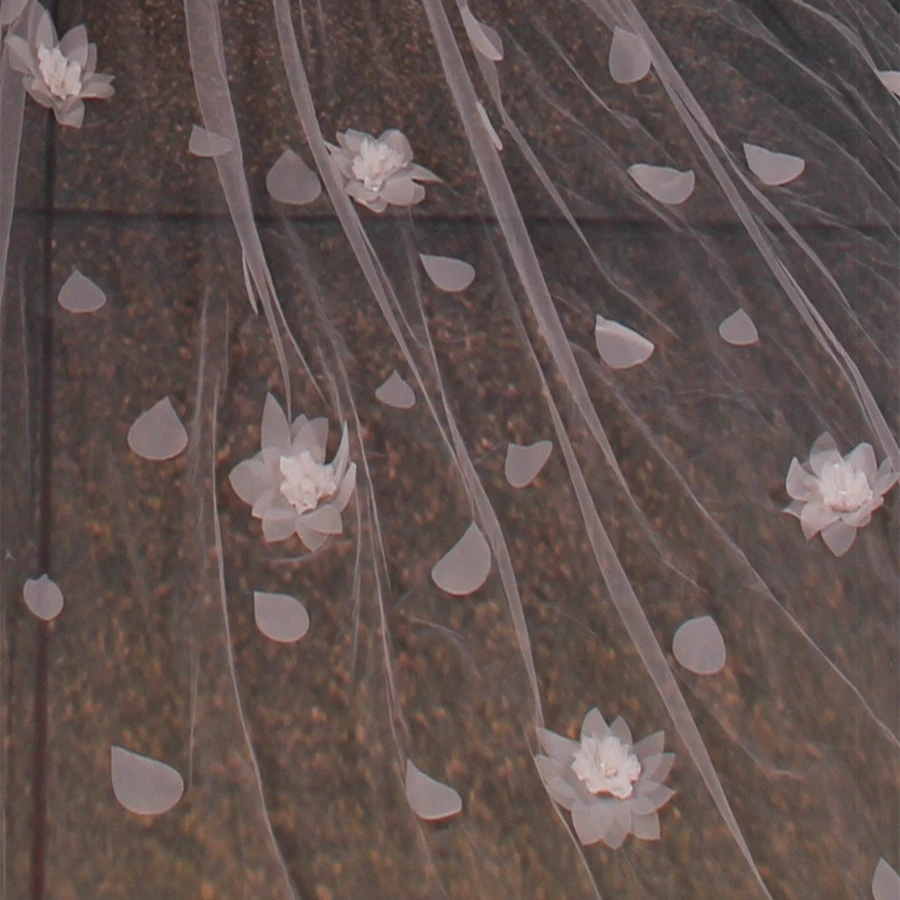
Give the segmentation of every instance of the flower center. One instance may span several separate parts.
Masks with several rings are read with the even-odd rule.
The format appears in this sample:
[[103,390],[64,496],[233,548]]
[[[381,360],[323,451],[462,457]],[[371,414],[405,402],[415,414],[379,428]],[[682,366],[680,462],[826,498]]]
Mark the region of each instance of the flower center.
[[851,463],[842,460],[825,464],[819,480],[820,490],[824,504],[837,512],[854,512],[872,499],[873,493],[864,472],[857,470]]
[[78,62],[68,59],[57,46],[51,50],[44,45],[40,45],[38,49],[39,70],[48,89],[52,95],[60,100],[64,100],[71,96],[78,96],[82,89],[82,67]]
[[280,458],[279,466],[283,479],[280,489],[281,493],[295,509],[299,515],[317,508],[321,500],[331,498],[337,491],[338,485],[333,466],[317,463],[307,450],[296,456],[284,456]]
[[381,141],[363,138],[359,152],[352,161],[352,170],[355,178],[362,182],[367,190],[377,193],[381,190],[387,180],[399,171],[404,168],[405,164],[403,157],[400,153]]
[[600,740],[590,737],[585,737],[574,757],[571,768],[592,794],[608,793],[620,800],[630,799],[634,791],[633,784],[639,780],[641,773],[641,765],[636,756],[630,752],[630,747],[611,734]]

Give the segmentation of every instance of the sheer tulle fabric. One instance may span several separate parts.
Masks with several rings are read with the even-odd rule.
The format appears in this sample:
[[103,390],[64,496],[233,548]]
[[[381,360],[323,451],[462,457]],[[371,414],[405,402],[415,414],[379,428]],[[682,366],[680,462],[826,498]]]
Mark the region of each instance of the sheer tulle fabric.
[[139,897],[888,897],[898,879],[898,413],[898,15],[889,0],[692,4],[613,0],[537,2],[184,0],[184,7],[2,0],[0,75],[0,525],[2,760],[1,895]]

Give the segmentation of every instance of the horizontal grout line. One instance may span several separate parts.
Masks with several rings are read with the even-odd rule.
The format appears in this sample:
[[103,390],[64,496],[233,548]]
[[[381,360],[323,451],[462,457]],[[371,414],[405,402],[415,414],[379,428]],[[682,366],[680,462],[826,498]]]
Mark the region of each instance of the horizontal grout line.
[[[230,223],[231,219],[228,213],[197,213],[188,211],[138,212],[105,209],[87,210],[72,208],[56,208],[51,211],[56,224],[68,221],[97,221],[146,223],[199,224]],[[662,221],[622,218],[576,217],[575,222],[582,228],[597,228],[672,232],[674,228]],[[791,227],[804,233],[837,234],[849,232],[871,236],[896,234],[895,230],[886,225],[836,225],[811,222],[795,223]],[[497,220],[487,216],[413,216],[413,224],[424,227],[473,226],[482,227],[486,226],[497,227]],[[287,223],[320,227],[328,225],[340,227],[339,219],[335,215],[291,216],[259,214],[255,217],[256,225],[263,227]],[[740,221],[709,220],[686,223],[686,227],[695,230],[741,233],[746,230]],[[534,216],[525,218],[526,225],[536,227],[559,226],[569,229],[568,221],[562,217]],[[14,217],[43,220],[48,214],[45,208],[16,207]],[[368,220],[375,227],[384,227],[400,217],[386,217]],[[773,233],[785,233],[783,226],[770,224],[768,228]]]

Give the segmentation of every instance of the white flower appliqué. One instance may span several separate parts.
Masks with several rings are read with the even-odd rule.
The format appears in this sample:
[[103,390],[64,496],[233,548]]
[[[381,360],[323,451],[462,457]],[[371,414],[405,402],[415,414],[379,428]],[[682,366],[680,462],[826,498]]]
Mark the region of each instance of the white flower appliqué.
[[67,59],[58,47],[51,49],[41,45],[37,52],[40,73],[48,89],[53,96],[61,100],[65,100],[71,96],[76,96],[80,94],[82,87],[82,67],[77,61]]
[[377,139],[365,133],[350,129],[337,135],[338,146],[327,144],[332,161],[343,180],[347,194],[359,203],[378,213],[383,212],[388,205],[411,206],[420,203],[425,197],[425,190],[419,182],[436,182],[440,180],[433,172],[412,162],[413,155],[409,142],[401,132],[395,129],[386,131]]
[[53,111],[60,126],[81,127],[84,116],[84,99],[109,99],[114,93],[113,76],[96,73],[97,54],[95,45],[88,43],[86,28],[82,25],[72,28],[59,42],[50,14],[39,3],[33,3],[17,21],[15,28],[7,37],[10,64],[13,69],[23,75],[25,89],[37,103]]
[[328,423],[326,418],[309,419],[302,414],[289,424],[283,410],[270,393],[264,407],[260,453],[238,464],[229,476],[230,483],[241,499],[252,506],[252,515],[262,521],[263,534],[267,542],[283,541],[296,534],[308,549],[316,550],[332,535],[342,533],[342,512],[351,498],[355,485],[356,465],[349,463],[349,434],[345,423],[340,445],[333,461],[325,463]]
[[631,797],[634,791],[633,784],[639,780],[641,772],[641,764],[635,755],[629,752],[630,748],[612,734],[600,740],[592,737],[584,737],[572,763],[572,770],[592,794],[608,793],[622,801]]
[[885,495],[896,483],[900,475],[894,471],[890,461],[886,460],[878,467],[873,449],[869,443],[861,443],[843,458],[832,436],[826,432],[815,441],[811,448],[809,460],[803,465],[793,458],[786,479],[786,491],[793,500],[784,511],[800,519],[804,535],[809,541],[821,532],[823,540],[835,556],[843,556],[854,543],[857,530],[869,524],[873,512],[883,505]]
[[538,739],[545,754],[537,754],[535,760],[545,785],[553,800],[571,812],[574,827],[580,841],[586,845],[601,841],[616,850],[630,833],[641,840],[657,840],[660,835],[658,811],[675,793],[664,784],[674,761],[674,754],[664,752],[664,734],[660,731],[632,746],[631,732],[624,720],[619,717],[609,726],[595,707],[588,712],[582,724],[580,740],[575,741],[542,728],[537,729]]

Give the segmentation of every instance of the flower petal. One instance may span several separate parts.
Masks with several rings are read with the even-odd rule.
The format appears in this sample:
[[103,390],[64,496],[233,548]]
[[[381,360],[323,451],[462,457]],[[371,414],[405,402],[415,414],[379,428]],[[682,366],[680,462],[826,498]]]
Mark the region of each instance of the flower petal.
[[535,757],[535,761],[545,787],[553,800],[570,812],[573,808],[579,796],[573,786],[562,777],[559,771],[559,765],[548,757],[540,755]]
[[654,813],[647,815],[633,815],[631,825],[631,832],[637,839],[648,841],[660,839],[660,826],[658,814]]
[[817,476],[821,476],[824,467],[827,463],[840,461],[842,458],[838,450],[835,441],[829,432],[825,432],[818,437],[811,447],[809,459],[809,465],[813,472]]
[[811,501],[806,504],[801,513],[800,519],[805,539],[810,540],[823,529],[836,522],[840,519],[840,514],[816,501]]
[[239,463],[229,474],[229,481],[236,494],[247,504],[254,506],[264,492],[272,487],[265,476],[266,468],[259,459],[253,458]]
[[61,613],[64,606],[64,597],[60,588],[47,574],[43,574],[39,578],[26,580],[23,589],[23,598],[27,607],[32,614],[43,621],[50,621],[56,618]]
[[857,529],[843,521],[839,520],[822,529],[822,538],[826,545],[836,557],[840,557],[847,553],[855,541]]
[[753,345],[759,342],[759,333],[750,316],[742,309],[738,309],[721,322],[718,329],[723,340],[732,345],[741,347]]
[[408,758],[407,763],[405,785],[407,799],[415,814],[425,821],[439,821],[458,814],[462,808],[462,801],[458,792],[451,787],[436,780],[421,771]]
[[643,767],[642,776],[649,781],[660,783],[664,782],[671,770],[674,763],[675,753],[665,753],[648,757],[642,763]]
[[115,94],[115,90],[112,84],[113,76],[109,75],[94,75],[84,83],[80,96],[84,99],[107,99],[111,97]]
[[433,567],[431,573],[432,580],[442,591],[455,596],[466,596],[479,590],[487,580],[491,570],[492,558],[489,545],[482,532],[475,523],[471,523],[461,538]]
[[42,9],[39,16],[37,24],[34,29],[32,44],[38,46],[43,45],[51,49],[57,46],[58,42],[56,29],[49,13],[46,9]]
[[642,364],[651,356],[655,348],[653,343],[632,329],[628,327],[598,315],[595,324],[595,340],[598,352],[602,360],[613,369],[626,369]]
[[194,124],[189,138],[188,153],[203,158],[213,158],[225,155],[233,150],[234,146],[232,141],[228,138]]
[[[880,858],[873,875],[871,886],[873,900],[896,900],[900,895],[900,875],[889,865],[885,859]],[[900,96],[900,73],[898,73],[898,96]]]
[[[336,478],[342,479],[347,466],[349,455],[349,436],[347,424],[345,421],[343,424],[341,441],[337,452],[332,463]],[[327,430],[326,432],[326,442],[327,440]]]
[[6,39],[9,55],[9,62],[14,71],[33,76],[37,73],[38,64],[30,45],[21,36],[10,34]]
[[665,785],[643,780],[643,778],[638,787],[641,796],[653,803],[656,809],[658,809],[665,805],[674,795],[675,791]]
[[530,485],[541,471],[549,459],[553,448],[552,440],[543,440],[530,445],[520,445],[513,443],[508,444],[504,472],[507,481],[513,488],[520,489]]
[[877,463],[874,451],[871,445],[866,442],[861,442],[845,457],[845,461],[849,463],[856,469],[863,472],[870,486],[874,484],[877,472]]
[[573,756],[579,749],[579,743],[542,727],[537,727],[536,732],[539,743],[545,752],[557,763],[567,765],[571,762]]
[[405,173],[398,173],[385,183],[380,192],[381,198],[392,205],[405,207],[416,204],[416,184]]
[[173,808],[180,800],[184,792],[184,783],[181,775],[169,765],[117,746],[111,746],[111,779],[113,791],[117,800],[125,809],[136,814],[153,816],[162,814]]
[[694,191],[695,185],[695,176],[692,170],[682,171],[666,166],[655,166],[647,164],[635,164],[628,168],[628,175],[648,194],[659,202],[669,205],[678,205],[686,201]]
[[307,610],[299,600],[286,594],[254,591],[254,618],[259,631],[271,640],[281,643],[296,643],[309,631],[310,620]]
[[375,140],[370,134],[352,129],[347,129],[344,133],[338,132],[337,137],[339,144],[346,150],[355,156],[359,151],[364,139]]
[[818,480],[803,467],[796,458],[792,458],[786,478],[785,485],[788,495],[795,500],[806,501],[818,496]]
[[600,738],[607,736],[609,733],[609,727],[598,708],[594,707],[586,714],[581,727],[580,737],[582,741],[587,737]]
[[664,731],[658,731],[645,738],[640,741],[633,747],[633,751],[643,765],[646,760],[653,756],[659,755],[663,752],[664,746]]
[[616,821],[616,813],[612,802],[606,801],[602,801],[592,804],[578,804],[572,810],[572,821],[577,835],[581,843],[587,846],[605,840],[610,831],[614,829]]
[[342,533],[342,521],[340,512],[333,506],[326,503],[315,510],[301,516],[300,521],[305,528],[311,531],[327,535],[336,535]]
[[477,19],[471,12],[468,6],[462,6],[460,12],[463,24],[473,48],[485,58],[494,62],[502,61],[504,54],[502,40],[494,29]]
[[58,107],[54,106],[54,111],[57,121],[61,126],[75,128],[80,128],[83,122],[85,112],[83,102],[79,99],[68,108],[64,110]]
[[402,157],[405,166],[413,159],[413,152],[408,140],[403,133],[396,129],[391,129],[382,133],[379,140],[396,152]]
[[292,536],[295,530],[297,518],[293,509],[287,510],[276,508],[270,508],[262,515],[262,529],[265,540],[269,543],[274,543],[283,541]]
[[272,486],[265,489],[257,498],[252,507],[251,514],[256,518],[262,519],[265,515],[273,506],[280,495],[278,487]]
[[711,616],[704,616],[686,620],[677,630],[674,636],[672,646],[673,654],[681,666],[696,674],[709,675],[717,673],[724,667],[726,660],[726,649],[722,633]]
[[615,27],[608,60],[609,71],[613,81],[619,84],[631,84],[641,80],[649,73],[652,61],[650,51],[644,40],[638,36],[619,27]]
[[352,463],[348,468],[341,482],[338,492],[331,501],[331,505],[335,507],[339,512],[343,512],[354,491],[357,469],[356,463]]
[[322,186],[319,177],[292,149],[288,148],[282,154],[269,171],[266,177],[266,187],[269,194],[276,200],[285,204],[302,205],[311,203],[321,195]]
[[73,28],[66,33],[60,42],[59,48],[63,55],[71,61],[77,62],[83,69],[87,63],[88,57],[88,46],[87,31],[85,26],[82,24]]
[[876,495],[881,496],[888,492],[900,479],[900,472],[895,472],[890,459],[885,459],[882,463],[877,472],[873,485],[873,491]]
[[438,183],[442,180],[435,173],[423,166],[413,163],[408,166],[404,171],[408,177],[415,180],[436,183]]
[[633,741],[631,730],[623,718],[619,716],[610,724],[610,732],[624,744],[630,746],[632,745]]
[[139,416],[130,427],[127,436],[127,445],[137,456],[150,461],[166,461],[180,455],[188,446],[188,434],[169,398],[165,397]]
[[299,429],[290,446],[290,453],[295,456],[303,452],[308,452],[314,461],[320,464],[324,463],[325,459],[329,427],[329,423],[327,417],[318,417],[309,421]]
[[265,403],[261,428],[261,448],[275,448],[283,455],[287,454],[291,448],[290,431],[289,425],[282,407],[271,393],[267,393]]
[[415,405],[416,399],[413,389],[396,370],[375,390],[375,398],[388,407],[404,410],[410,409]]
[[474,267],[467,262],[453,257],[423,254],[419,253],[419,257],[427,275],[434,285],[443,291],[451,293],[461,292],[470,286],[474,279],[476,274]]
[[312,552],[317,550],[328,540],[328,535],[308,529],[302,522],[298,521],[296,527],[295,531],[297,535],[306,548]]
[[781,186],[793,181],[799,177],[805,171],[805,161],[800,157],[790,154],[772,151],[757,145],[744,143],[743,147],[748,167],[762,183],[768,186]]

